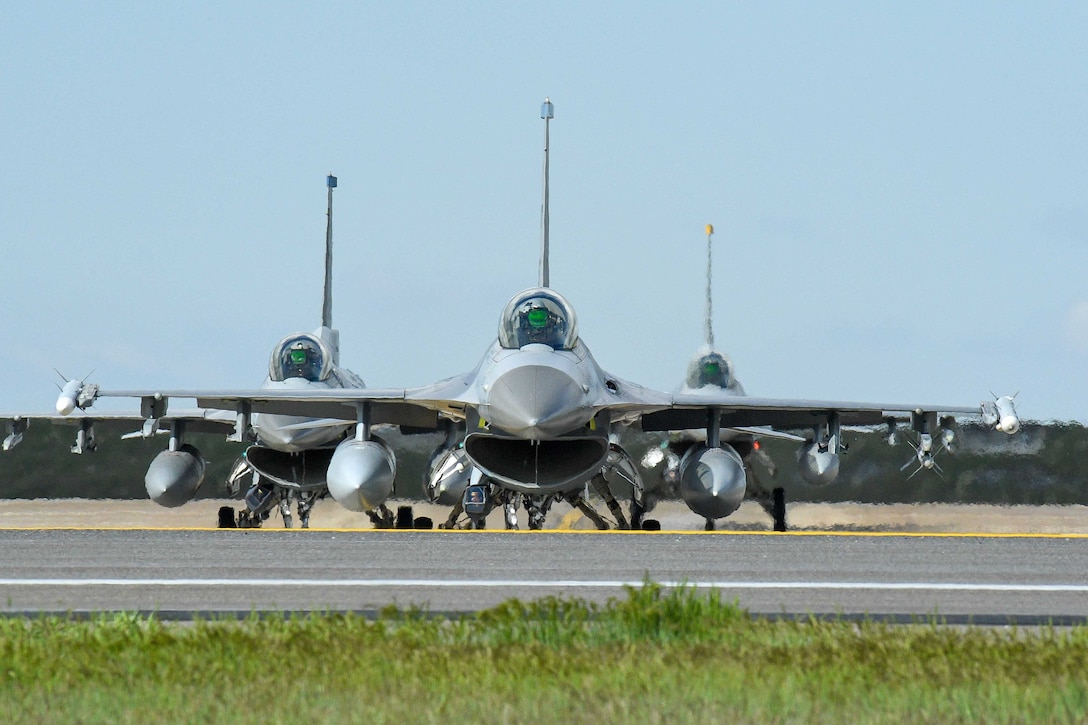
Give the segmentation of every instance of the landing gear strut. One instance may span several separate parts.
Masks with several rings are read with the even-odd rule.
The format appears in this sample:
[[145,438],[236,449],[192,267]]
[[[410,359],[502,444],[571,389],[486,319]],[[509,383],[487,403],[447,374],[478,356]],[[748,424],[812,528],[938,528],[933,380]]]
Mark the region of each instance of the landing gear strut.
[[384,503],[375,508],[367,511],[366,513],[375,527],[379,529],[387,529],[394,528],[394,515]]
[[[785,492],[783,487],[774,487],[770,492],[763,486],[752,465],[746,462],[746,469],[749,475],[750,487],[752,498],[759,503],[764,510],[772,519],[773,530],[777,532],[787,532]],[[771,460],[760,450],[756,452],[762,454],[761,458],[766,464]],[[774,478],[776,471],[770,463],[770,475]]]

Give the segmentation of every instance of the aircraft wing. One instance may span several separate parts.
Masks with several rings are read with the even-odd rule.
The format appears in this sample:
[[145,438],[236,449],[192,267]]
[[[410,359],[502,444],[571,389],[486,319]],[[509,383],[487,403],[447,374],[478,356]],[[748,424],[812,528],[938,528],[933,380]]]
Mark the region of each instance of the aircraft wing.
[[[349,388],[282,390],[255,389],[251,390],[94,390],[92,399],[121,397],[142,399],[146,407],[157,401],[166,401],[172,398],[194,399],[199,408],[238,412],[246,409],[250,412],[356,421],[358,405],[368,405],[370,424],[391,424],[422,428],[437,428],[439,415],[456,419],[464,419],[466,408],[480,404],[474,383],[474,372],[417,388]],[[633,420],[643,413],[667,408],[672,396],[624,380],[614,379],[611,384],[588,403],[595,410],[609,409],[613,420]]]
[[[700,391],[666,394],[615,377],[587,403],[594,411],[609,410],[612,422],[640,422],[644,431],[664,431],[706,428],[710,409],[718,410],[722,429],[759,427],[786,430],[809,429],[826,422],[835,413],[841,425],[879,425],[891,421],[911,420],[912,415],[933,413],[954,416],[975,416],[1010,433],[1008,426],[1020,427],[1010,397],[974,406],[869,403],[753,397],[714,391]],[[365,407],[370,424],[391,424],[423,429],[437,427],[439,416],[463,420],[467,409],[480,404],[473,372],[418,388],[353,388],[282,390],[95,390],[80,394],[81,409],[100,397],[140,398],[144,418],[166,419],[166,401],[172,398],[194,399],[201,409],[233,412],[235,416],[245,413],[266,413],[348,421],[356,421],[359,409]],[[223,412],[217,417],[194,420],[194,424],[219,426],[234,425]]]
[[114,430],[124,430],[127,426],[131,431],[121,437],[150,437],[158,433],[168,433],[174,421],[185,421],[187,431],[202,433],[219,433],[230,434],[235,428],[235,418],[230,412],[219,410],[188,409],[176,411],[151,421],[139,414],[122,412],[107,411],[64,416],[56,413],[20,414],[0,414],[0,423],[5,436],[0,448],[6,452],[20,443],[31,422],[36,421],[57,425],[79,428],[73,452],[81,452],[87,439],[87,433],[95,426],[105,425]]
[[998,414],[998,404],[988,403],[971,406],[885,403],[783,399],[732,395],[726,393],[693,392],[674,394],[669,408],[644,414],[641,420],[643,430],[650,431],[682,430],[706,427],[710,409],[718,409],[720,416],[720,424],[722,428],[769,427],[780,430],[808,429],[826,422],[831,414],[837,414],[841,425],[873,426],[886,423],[889,419],[899,421],[910,420],[913,415],[932,413],[957,417],[976,416],[991,424],[1000,422],[1003,416]]
[[[308,389],[292,390],[196,390],[174,389],[120,390],[96,390],[82,396],[79,407],[85,408],[97,398],[140,398],[145,418],[169,419],[167,403],[171,398],[193,399],[199,408],[217,412],[223,421],[233,427],[235,423],[234,415],[245,412],[332,419],[351,422],[357,420],[357,410],[360,405],[367,405],[370,423],[404,425],[422,428],[437,427],[437,410],[408,400],[405,389],[334,388],[321,390]],[[153,410],[160,405],[160,411]]]

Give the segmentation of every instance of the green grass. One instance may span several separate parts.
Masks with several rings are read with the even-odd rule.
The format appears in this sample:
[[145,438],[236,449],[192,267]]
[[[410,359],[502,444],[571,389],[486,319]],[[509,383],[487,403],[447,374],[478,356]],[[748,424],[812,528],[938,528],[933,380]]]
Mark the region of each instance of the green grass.
[[666,590],[649,583],[600,608],[579,600],[550,598],[528,603],[515,601],[455,622],[391,608],[376,621],[344,614],[171,624],[149,617],[114,613],[83,622],[56,617],[0,620],[0,722],[127,723],[170,722],[620,722],[1082,722],[1088,719],[1088,629],[1018,631],[989,628],[952,628],[932,623],[906,626],[871,623],[758,620],[717,596],[688,589]]

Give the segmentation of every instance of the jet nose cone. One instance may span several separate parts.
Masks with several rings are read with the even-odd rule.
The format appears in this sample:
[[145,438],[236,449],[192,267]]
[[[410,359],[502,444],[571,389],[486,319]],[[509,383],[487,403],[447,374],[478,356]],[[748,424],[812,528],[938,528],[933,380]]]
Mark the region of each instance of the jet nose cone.
[[492,423],[503,430],[523,438],[538,440],[556,437],[588,422],[591,411],[583,407],[586,393],[582,384],[567,371],[556,366],[531,364],[519,366],[508,370],[495,379],[489,390],[487,416]]
[[297,417],[267,414],[260,414],[254,421],[254,426],[261,440],[275,449],[288,452],[297,452],[302,449],[298,445],[312,432],[308,429],[291,427],[307,421],[307,419]]
[[[343,432],[351,424],[346,421],[339,423],[325,419],[302,416],[266,413],[253,415],[252,425],[261,443],[278,451],[293,453],[325,445],[338,440]],[[263,389],[275,391],[280,390],[294,391],[325,390],[330,389],[326,383],[309,381],[301,378],[290,378],[283,381],[266,381]]]

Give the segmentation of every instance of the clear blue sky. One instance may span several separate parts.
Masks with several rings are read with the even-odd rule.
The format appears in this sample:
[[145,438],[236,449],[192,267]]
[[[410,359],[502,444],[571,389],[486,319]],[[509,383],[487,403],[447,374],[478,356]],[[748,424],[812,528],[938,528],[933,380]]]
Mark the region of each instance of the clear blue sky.
[[336,173],[334,323],[341,330],[343,361],[374,387],[422,385],[472,368],[494,336],[506,299],[536,282],[539,240],[544,96],[552,98],[552,283],[578,310],[581,335],[605,370],[652,387],[673,390],[703,338],[705,223],[715,224],[715,335],[752,395],[972,405],[993,393],[1019,393],[1024,417],[1088,421],[1088,55],[1088,3],[1064,3],[583,3],[138,3],[17,2],[6,3],[0,25],[0,300],[8,345],[0,360],[0,411],[48,411],[56,395],[54,368],[113,387],[258,387],[272,347],[283,335],[320,323],[326,173]]

